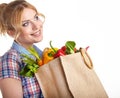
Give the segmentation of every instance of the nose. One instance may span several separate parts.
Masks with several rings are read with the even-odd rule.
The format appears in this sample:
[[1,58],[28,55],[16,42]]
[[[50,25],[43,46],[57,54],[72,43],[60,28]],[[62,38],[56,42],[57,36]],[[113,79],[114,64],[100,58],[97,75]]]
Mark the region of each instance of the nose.
[[31,21],[33,31],[34,30],[36,30],[42,27],[43,23],[39,21],[33,21],[35,20]]

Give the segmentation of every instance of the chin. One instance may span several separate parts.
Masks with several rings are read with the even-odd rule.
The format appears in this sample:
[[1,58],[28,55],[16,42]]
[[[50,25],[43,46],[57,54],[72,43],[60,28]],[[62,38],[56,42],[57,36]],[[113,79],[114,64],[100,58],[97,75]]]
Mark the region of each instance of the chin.
[[41,42],[43,39],[43,37],[41,38],[40,39],[35,41],[35,43]]

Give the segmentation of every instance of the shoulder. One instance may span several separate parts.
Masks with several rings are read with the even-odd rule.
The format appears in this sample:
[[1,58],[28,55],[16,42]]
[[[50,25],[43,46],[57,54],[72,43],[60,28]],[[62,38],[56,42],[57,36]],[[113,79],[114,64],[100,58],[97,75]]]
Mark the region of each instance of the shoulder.
[[19,53],[15,50],[14,49],[10,49],[9,51],[4,54],[4,55],[0,57],[0,79],[3,78],[9,78],[7,77],[17,78],[18,80],[18,73],[19,67],[19,63],[18,63],[20,59],[19,57]]
[[19,54],[15,49],[11,49],[8,51],[2,56],[1,56],[0,60],[1,58],[1,62],[6,61],[12,60],[10,59],[17,60],[19,58]]

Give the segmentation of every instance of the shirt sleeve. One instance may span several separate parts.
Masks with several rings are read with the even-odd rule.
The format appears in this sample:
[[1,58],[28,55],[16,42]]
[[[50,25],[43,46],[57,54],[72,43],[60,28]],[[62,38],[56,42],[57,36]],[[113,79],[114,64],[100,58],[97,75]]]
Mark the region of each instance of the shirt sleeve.
[[18,63],[19,65],[17,58],[18,60],[18,56],[16,52],[15,51],[11,51],[9,52],[8,52],[1,57],[0,58],[0,79],[8,78],[12,78],[20,80],[19,74],[18,71],[19,73],[19,68]]

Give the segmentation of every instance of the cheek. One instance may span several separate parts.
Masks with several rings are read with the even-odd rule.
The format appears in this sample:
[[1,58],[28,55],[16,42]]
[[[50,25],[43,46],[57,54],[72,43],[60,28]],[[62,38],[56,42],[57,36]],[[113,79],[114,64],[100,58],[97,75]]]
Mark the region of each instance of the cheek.
[[31,31],[31,27],[29,26],[27,27],[22,27],[21,29],[21,33],[25,34],[29,34]]
[[19,39],[27,39],[29,35],[27,32],[21,32],[20,36],[19,34]]
[[30,35],[31,29],[29,28],[25,28],[27,29],[22,29],[21,32],[20,36],[23,37],[29,36]]

